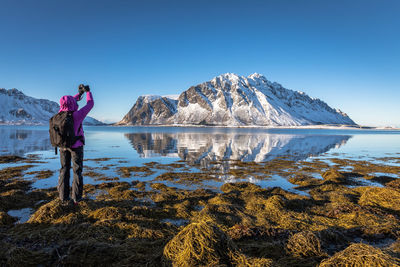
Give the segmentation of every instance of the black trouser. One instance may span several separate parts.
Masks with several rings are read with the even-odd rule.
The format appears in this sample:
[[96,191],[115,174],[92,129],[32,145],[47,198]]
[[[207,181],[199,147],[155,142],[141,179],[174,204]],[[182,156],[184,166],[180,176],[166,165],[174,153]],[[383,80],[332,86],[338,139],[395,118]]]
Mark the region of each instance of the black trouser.
[[69,200],[70,198],[70,189],[69,185],[70,181],[70,177],[71,159],[73,164],[73,179],[71,197],[75,202],[81,200],[83,191],[83,179],[82,175],[83,165],[83,146],[76,148],[60,148],[60,158],[61,166],[58,184],[58,188],[59,196],[62,201]]

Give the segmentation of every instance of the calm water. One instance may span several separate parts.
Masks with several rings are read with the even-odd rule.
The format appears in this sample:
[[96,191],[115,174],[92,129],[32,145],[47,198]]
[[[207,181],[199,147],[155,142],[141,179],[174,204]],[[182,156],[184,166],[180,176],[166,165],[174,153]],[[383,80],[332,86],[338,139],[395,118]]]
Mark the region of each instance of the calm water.
[[[400,156],[400,131],[356,130],[285,129],[242,129],[220,128],[188,128],[166,127],[84,127],[86,136],[85,159],[93,159],[106,157],[112,159],[108,161],[98,162],[90,160],[85,162],[86,166],[98,168],[109,166],[106,170],[99,171],[108,176],[115,177],[120,176],[115,169],[119,166],[140,166],[144,163],[154,161],[164,163],[170,163],[178,161],[185,161],[191,169],[195,171],[197,165],[206,168],[213,162],[217,160],[234,160],[264,162],[282,156],[287,156],[296,160],[305,160],[317,157],[322,158],[337,157],[355,159],[376,160],[381,157]],[[33,170],[59,170],[59,160],[50,144],[47,127],[39,126],[0,126],[1,139],[0,144],[0,155],[19,155],[36,154],[47,163],[37,165]],[[275,178],[264,181],[252,181],[263,186],[280,186],[289,190],[292,185],[284,179]],[[51,187],[57,185],[57,172],[51,178],[35,181],[34,187]],[[85,183],[95,183],[102,182],[85,177]],[[140,180],[150,180],[160,173],[148,177],[134,178]],[[221,168],[222,173],[227,172],[230,167],[228,163]],[[229,181],[229,177],[221,176],[221,183]],[[10,165],[2,164],[0,168]]]

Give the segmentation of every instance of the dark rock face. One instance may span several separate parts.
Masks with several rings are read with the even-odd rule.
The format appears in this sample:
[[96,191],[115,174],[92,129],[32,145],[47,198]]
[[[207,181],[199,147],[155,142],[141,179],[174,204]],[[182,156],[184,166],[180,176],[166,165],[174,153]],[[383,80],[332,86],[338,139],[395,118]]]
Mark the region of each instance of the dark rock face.
[[202,84],[194,87],[191,87],[180,95],[178,101],[178,106],[181,107],[185,107],[189,105],[187,104],[196,104],[196,103],[202,107],[204,109],[209,110],[207,111],[212,111],[212,105],[209,100],[209,98],[211,94],[212,93],[210,89]]
[[29,119],[33,117],[22,108],[17,110],[16,109],[10,110],[9,113],[14,116],[18,118],[24,118]]
[[167,120],[173,116],[176,112],[176,101],[165,97],[162,97],[154,99],[150,99],[146,97],[140,96],[134,106],[131,109],[117,125],[122,125],[127,124],[138,125],[161,124],[156,121],[163,121]]

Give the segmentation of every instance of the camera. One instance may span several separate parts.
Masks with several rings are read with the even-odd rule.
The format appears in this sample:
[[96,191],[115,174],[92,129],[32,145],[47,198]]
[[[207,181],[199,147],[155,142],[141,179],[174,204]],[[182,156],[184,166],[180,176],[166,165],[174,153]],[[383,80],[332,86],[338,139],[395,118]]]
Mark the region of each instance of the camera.
[[84,92],[89,92],[90,90],[89,86],[88,85],[80,84],[78,87],[79,97],[78,101],[80,101],[82,98]]
[[80,84],[78,88],[79,94],[83,94],[85,92],[89,92],[90,90],[89,85]]

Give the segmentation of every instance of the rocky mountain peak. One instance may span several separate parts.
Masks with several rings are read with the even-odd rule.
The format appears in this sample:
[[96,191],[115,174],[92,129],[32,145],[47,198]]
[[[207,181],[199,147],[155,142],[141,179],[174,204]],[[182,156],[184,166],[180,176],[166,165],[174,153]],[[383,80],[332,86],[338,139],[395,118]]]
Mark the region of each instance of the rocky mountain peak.
[[139,97],[135,105],[125,117],[117,124],[148,125],[158,124],[165,125],[207,125],[230,126],[248,126],[252,125],[267,126],[293,126],[323,124],[341,124],[352,125],[356,124],[344,113],[330,107],[323,101],[309,97],[307,94],[284,88],[281,84],[268,81],[263,75],[255,73],[246,77],[231,73],[225,73],[203,83],[191,87],[180,94],[178,100],[157,96],[150,96]]
[[257,80],[260,80],[267,81],[266,77],[263,75],[258,73],[254,73],[248,76],[249,79]]

